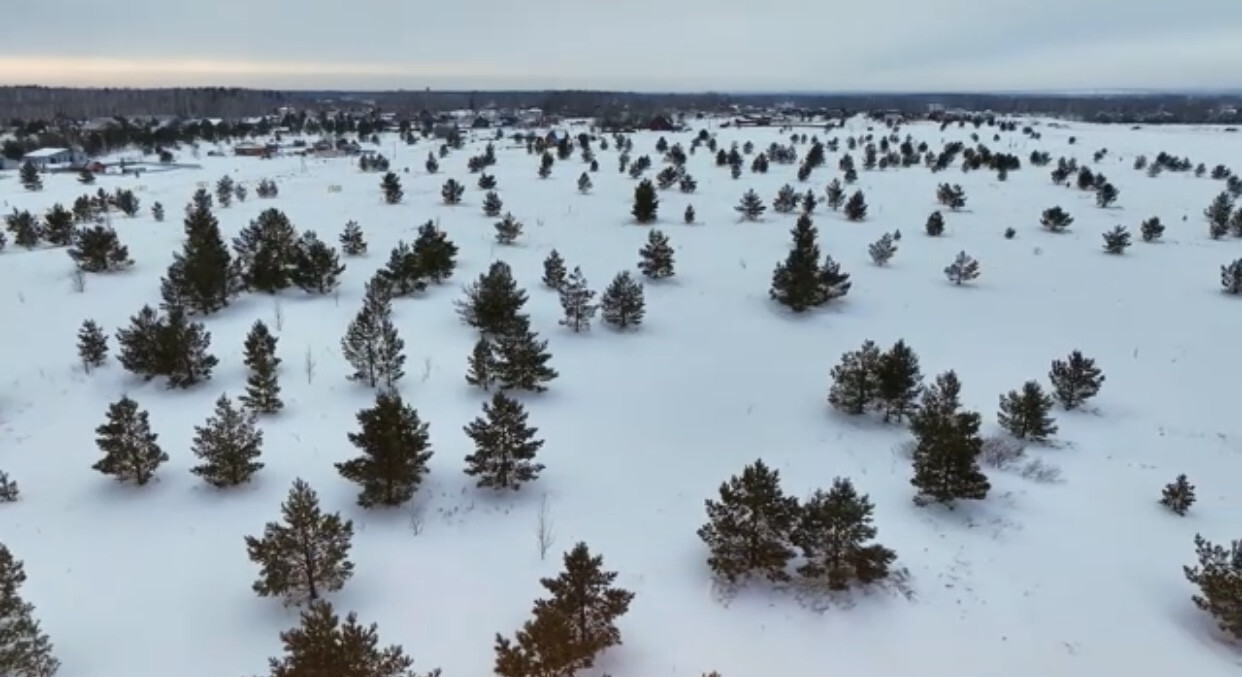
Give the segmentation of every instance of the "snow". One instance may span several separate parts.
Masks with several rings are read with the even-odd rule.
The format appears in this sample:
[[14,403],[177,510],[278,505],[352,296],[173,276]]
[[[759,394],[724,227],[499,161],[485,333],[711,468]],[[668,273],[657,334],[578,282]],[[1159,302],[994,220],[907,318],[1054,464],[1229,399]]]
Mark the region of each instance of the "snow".
[[[325,506],[355,520],[354,577],[331,601],[380,626],[381,640],[403,644],[422,671],[441,666],[446,677],[491,673],[494,633],[513,634],[572,544],[583,539],[638,597],[620,624],[625,644],[605,654],[593,675],[691,677],[716,669],[726,677],[939,674],[963,676],[1236,675],[1242,657],[1191,602],[1181,566],[1193,563],[1196,532],[1218,543],[1242,536],[1242,434],[1228,366],[1237,360],[1238,302],[1219,293],[1219,266],[1242,255],[1236,240],[1209,241],[1202,211],[1224,182],[1167,172],[1154,179],[1131,168],[1135,154],[1164,151],[1212,166],[1240,158],[1242,137],[1206,127],[1106,127],[1072,123],[1034,140],[984,127],[979,137],[994,150],[1018,154],[1024,166],[999,183],[992,172],[858,171],[871,210],[862,224],[826,211],[821,198],[845,145],[803,185],[788,165],[733,180],[703,148],[689,159],[698,193],[661,192],[660,223],[676,249],[677,277],[647,285],[648,314],[642,329],[622,334],[600,326],[578,336],[559,326],[558,298],[539,284],[542,260],[553,246],[599,290],[620,270],[633,269],[648,232],[628,220],[634,180],[618,172],[616,148],[601,152],[592,194],[577,194],[580,158],[557,163],[547,181],[536,177],[538,159],[507,140],[497,143],[499,194],[527,229],[516,247],[498,246],[465,162],[490,134],[445,158],[436,177],[422,170],[429,146],[381,143],[404,182],[405,203],[382,205],[377,176],[344,159],[202,157],[203,169],[99,178],[89,189],[68,176],[48,176],[42,193],[23,192],[15,179],[0,183],[5,208],[44,209],[96,188],[135,188],[144,204],[137,218],[112,217],[137,266],[122,274],[88,277],[85,293],[74,293],[65,251],[8,249],[0,255],[0,309],[9,329],[0,333],[0,466],[22,485],[21,502],[0,506],[0,538],[27,566],[24,588],[72,677],[208,677],[262,673],[297,613],[250,591],[258,572],[242,542],[275,518],[295,476],[309,480]],[[158,303],[158,282],[181,240],[180,209],[198,184],[227,174],[248,185],[273,177],[281,196],[216,210],[228,237],[269,206],[333,242],[348,219],[360,222],[372,253],[349,264],[338,296],[250,295],[206,320],[220,364],[210,382],[185,392],[137,381],[115,363],[87,376],[75,364],[75,332],[90,317],[114,334],[145,303]],[[902,338],[919,354],[926,377],[954,368],[992,435],[999,394],[1046,376],[1051,361],[1079,348],[1101,366],[1108,380],[1088,412],[1058,412],[1058,446],[1029,452],[1061,469],[1061,483],[1040,483],[988,468],[994,487],[989,499],[950,510],[913,506],[905,429],[832,414],[826,405],[829,368],[867,338],[885,347]],[[696,531],[719,484],[759,457],[781,471],[786,490],[800,496],[846,475],[875,502],[879,537],[910,571],[913,598],[876,590],[821,610],[757,585],[724,604],[713,591]],[[413,505],[391,511],[363,511],[332,464],[356,454],[346,438],[374,393],[349,381],[338,341],[360,304],[363,285],[396,242],[435,218],[461,248],[459,271],[448,284],[394,304],[408,359],[401,391],[430,425],[433,470]],[[460,428],[480,413],[486,394],[468,388],[463,375],[474,336],[451,310],[460,289],[499,257],[510,263],[531,296],[528,307],[561,375],[544,395],[523,397],[543,438],[544,476],[515,495],[491,496],[461,472],[472,444]],[[278,333],[285,411],[263,421],[265,468],[251,487],[220,493],[191,476],[190,439],[220,394],[243,392],[242,337],[256,318]],[[768,213],[760,223],[739,223],[733,206],[748,187],[770,200],[785,182],[817,191],[821,246],[854,275],[851,294],[824,311],[792,317],[766,297],[772,268],[785,255],[795,216]],[[94,429],[123,392],[146,408],[170,460],[144,489],[122,486],[94,471]],[[1090,193],[1056,186],[1026,159],[1037,148],[1090,165],[1092,150],[1110,150],[1098,166],[1121,191],[1116,208],[1099,210]],[[921,230],[943,180],[964,185],[968,207],[946,215],[946,236],[930,239]],[[1199,502],[1181,519],[1156,505],[1162,486],[1181,472],[1197,486]],[[961,249],[981,261],[981,278],[957,288],[941,272]],[[903,128],[935,149],[974,130],[920,123]],[[898,253],[885,268],[870,263],[866,245],[894,228],[903,231]],[[1135,232],[1135,243],[1122,257],[1103,254],[1101,233],[1120,222]],[[776,129],[714,129],[720,141],[788,142]],[[1077,219],[1065,235],[1040,230],[1041,210],[1059,203]],[[539,557],[535,525],[544,499],[556,539],[546,560]],[[1141,243],[1137,224],[1155,214],[1168,226],[1162,244]],[[451,176],[469,185],[462,206],[439,204],[440,185]],[[659,170],[655,133],[638,133],[633,155],[650,154]],[[162,201],[170,220],[155,224],[148,207]],[[680,221],[687,203],[696,207],[696,225]],[[867,123],[855,118],[840,135],[863,132]],[[689,149],[692,133],[664,135]]]

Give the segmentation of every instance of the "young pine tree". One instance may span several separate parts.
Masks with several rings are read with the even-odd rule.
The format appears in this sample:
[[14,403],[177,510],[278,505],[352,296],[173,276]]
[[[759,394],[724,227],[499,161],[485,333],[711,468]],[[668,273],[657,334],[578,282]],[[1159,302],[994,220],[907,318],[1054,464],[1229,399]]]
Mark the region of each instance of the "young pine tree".
[[466,378],[467,383],[487,392],[495,382],[495,376],[497,360],[493,341],[484,335],[477,340],[468,359]]
[[35,608],[21,597],[20,589],[27,579],[22,562],[15,557],[5,545],[0,544],[0,675],[7,677],[53,677],[59,670],[60,664],[53,654],[53,645],[34,616]]
[[767,467],[761,459],[743,469],[742,475],[731,478],[719,487],[719,500],[708,499],[705,503],[709,522],[696,532],[709,548],[708,565],[715,574],[730,584],[758,573],[775,582],[790,580],[786,567],[795,554],[790,539],[799,518],[800,509],[796,498],[785,495],[780,485],[779,471]]
[[290,278],[293,283],[304,291],[313,294],[327,294],[339,287],[339,278],[346,268],[340,261],[336,250],[322,241],[314,231],[305,231],[298,240],[293,253],[293,267]]
[[547,341],[539,339],[538,334],[530,328],[529,318],[525,315],[518,315],[511,323],[506,332],[495,337],[495,352],[496,360],[494,366],[495,379],[502,390],[514,389],[535,392],[544,392],[547,388],[544,384],[558,377],[558,372],[547,365],[552,355],[547,351]]
[[494,191],[488,191],[483,198],[482,208],[485,215],[493,218],[499,216],[503,208],[503,202],[498,194]]
[[641,273],[650,279],[657,280],[671,277],[675,274],[674,267],[674,251],[669,242],[668,236],[658,229],[653,229],[648,232],[648,242],[638,251],[641,257],[638,267]]
[[925,231],[928,236],[937,237],[943,234],[945,229],[945,222],[942,214],[938,211],[934,211],[928,218],[925,225]]
[[770,293],[772,299],[796,312],[800,313],[827,302],[821,282],[819,265],[820,251],[817,241],[817,230],[809,216],[804,214],[798,218],[795,227],[791,230],[792,246],[785,262],[777,264],[773,272]]
[[437,285],[452,277],[456,267],[457,245],[449,239],[446,232],[442,230],[432,221],[426,221],[419,229],[411,250],[420,277],[425,277]]
[[361,450],[363,455],[349,461],[336,464],[337,470],[344,478],[361,486],[362,490],[357,499],[358,505],[367,508],[378,506],[396,506],[412,499],[428,470],[428,462],[433,454],[429,442],[428,425],[420,420],[416,411],[405,403],[398,394],[381,392],[372,408],[361,410],[357,415],[361,431],[348,434],[349,441]]
[[214,414],[201,426],[196,426],[191,451],[203,462],[190,470],[213,487],[222,488],[237,486],[247,482],[265,465],[257,460],[260,456],[263,440],[262,431],[257,428],[255,412],[247,409],[235,407],[225,394],[216,401]]
[[580,268],[575,267],[573,271],[562,285],[559,292],[560,301],[564,314],[560,324],[568,327],[577,333],[590,328],[590,324],[599,306],[593,302],[596,293],[588,287],[585,277]]
[[1106,253],[1113,254],[1122,254],[1131,244],[1131,235],[1124,226],[1118,225],[1111,230],[1103,233],[1103,247]]
[[524,228],[523,223],[519,221],[510,213],[506,213],[502,219],[494,224],[496,242],[503,245],[513,245],[522,233]]
[[655,187],[650,180],[644,179],[636,186],[631,214],[638,224],[645,224],[654,222],[658,216],[659,201]]
[[95,470],[113,477],[122,482],[131,482],[139,486],[146,485],[154,476],[156,469],[170,458],[157,444],[158,435],[151,432],[148,412],[139,409],[138,404],[127,396],[109,405],[106,422],[96,428],[96,444],[105,456],[92,466]]
[[895,242],[893,235],[889,233],[885,233],[876,241],[870,244],[868,248],[868,252],[873,262],[878,266],[886,265],[896,253],[898,248]]
[[278,340],[261,320],[257,320],[246,336],[244,347],[244,363],[250,370],[245,393],[238,399],[244,406],[256,413],[265,414],[276,413],[284,407],[280,397],[280,387],[278,383],[277,368],[282,360],[274,354]]
[[1057,432],[1057,427],[1049,414],[1053,405],[1053,398],[1045,393],[1037,381],[1027,381],[1023,386],[1021,392],[1014,390],[1000,397],[1000,410],[998,414],[998,424],[1019,439],[1029,439],[1035,441],[1044,441]]
[[240,292],[243,285],[241,273],[221,235],[218,221],[211,211],[209,205],[210,197],[201,189],[188,208],[184,224],[185,236],[183,251],[176,254],[164,282],[167,292],[165,298],[174,297],[192,313],[210,314],[228,306],[232,298]]
[[735,209],[741,216],[742,220],[749,221],[757,221],[763,214],[767,208],[757,193],[752,189],[745,192],[739,202]]
[[944,273],[949,280],[955,285],[960,285],[978,278],[980,271],[979,262],[962,250],[955,258],[951,264],[944,269]]
[[645,302],[643,286],[627,271],[622,271],[613,280],[604,291],[600,299],[600,307],[604,321],[618,329],[640,326],[645,316]]
[[486,272],[480,275],[475,282],[465,288],[465,298],[456,302],[455,306],[462,321],[484,334],[500,335],[507,333],[517,320],[528,297],[524,290],[519,289],[510,266],[505,261],[494,261]]
[[831,370],[832,385],[828,395],[828,403],[835,409],[849,415],[861,415],[874,405],[879,392],[879,372],[882,361],[881,352],[873,341],[867,339],[858,350],[843,354],[840,363]]
[[1222,630],[1235,638],[1242,639],[1242,540],[1234,540],[1227,546],[1213,544],[1197,533],[1194,540],[1198,562],[1196,567],[1183,567],[1187,580],[1199,588],[1199,594],[1192,596],[1193,604],[1213,616]]
[[853,583],[865,585],[887,578],[897,554],[884,546],[868,542],[875,538],[877,531],[872,523],[874,506],[867,495],[859,495],[849,479],[835,478],[829,491],[816,491],[802,506],[798,520],[790,536],[791,543],[802,552],[804,563],[797,571],[804,578],[823,582],[829,590],[845,590]]
[[1049,375],[1055,399],[1067,410],[1074,410],[1099,393],[1105,378],[1093,359],[1087,358],[1079,351],[1075,350],[1064,360],[1053,360]]
[[162,362],[162,374],[167,377],[167,388],[188,388],[211,378],[214,367],[218,365],[218,359],[210,353],[211,335],[202,323],[189,321],[181,307],[174,307],[169,310],[158,333],[157,354]]
[[856,190],[844,204],[844,213],[847,219],[851,221],[863,221],[866,217],[868,206],[865,200],[865,196],[861,190]]
[[347,256],[360,256],[366,254],[368,246],[363,233],[359,225],[356,221],[351,220],[347,222],[343,231],[339,238],[343,253]]
[[1164,506],[1179,516],[1183,516],[1196,500],[1195,487],[1188,480],[1186,474],[1179,474],[1174,481],[1166,485],[1163,489],[1160,504]]
[[497,392],[489,403],[484,403],[483,414],[464,427],[464,431],[474,442],[476,451],[465,458],[466,463],[465,474],[478,478],[477,486],[499,490],[507,489],[518,490],[522,484],[534,481],[545,467],[534,460],[544,441],[535,438],[538,429],[527,425],[528,415],[521,403],[509,397],[503,392]]
[[916,410],[915,404],[922,391],[922,376],[918,357],[903,340],[899,340],[887,351],[880,356],[875,366],[874,406],[883,412],[883,421],[901,421]]
[[979,413],[960,410],[960,383],[955,373],[950,371],[938,376],[934,384],[924,391],[920,408],[911,418],[910,426],[916,440],[913,461],[914,475],[910,483],[919,491],[914,501],[920,504],[931,501],[951,506],[958,499],[983,500],[991,488],[987,478],[979,467],[978,458],[982,449],[982,440],[979,434],[981,419]]
[[84,369],[88,373],[94,369],[101,366],[106,362],[108,351],[107,336],[96,322],[89,319],[83,322],[77,335],[77,352]]
[[323,600],[315,600],[302,612],[299,626],[279,634],[286,654],[278,659],[270,659],[271,677],[316,677],[320,676],[353,677],[439,677],[440,671],[435,669],[426,675],[418,676],[411,671],[413,661],[398,644],[381,648],[377,625],[364,626],[357,621],[356,613],[349,613],[342,624],[330,603]]
[[559,291],[567,281],[566,275],[567,275],[566,263],[557,250],[553,249],[544,260],[543,265],[543,274],[542,281],[544,285],[552,289]]
[[385,203],[392,205],[400,203],[404,195],[400,179],[394,172],[388,172],[382,177],[380,186],[383,197]]
[[838,211],[845,202],[845,191],[840,179],[834,178],[826,187],[825,191],[826,195],[826,204],[834,211]]
[[382,283],[374,279],[367,287],[362,308],[350,324],[341,342],[343,354],[354,370],[349,379],[363,382],[373,389],[382,383],[388,389],[394,388],[397,381],[404,376],[403,368],[405,357],[403,353],[404,345],[392,320],[391,301]]
[[354,566],[348,559],[353,531],[352,521],[344,520],[339,513],[324,514],[320,506],[316,492],[303,480],[295,479],[288,497],[281,507],[284,523],[270,522],[266,524],[262,538],[247,536],[245,540],[249,559],[260,566],[260,577],[252,587],[260,597],[282,596],[286,605],[298,605],[319,599],[322,594],[341,589],[353,573]]

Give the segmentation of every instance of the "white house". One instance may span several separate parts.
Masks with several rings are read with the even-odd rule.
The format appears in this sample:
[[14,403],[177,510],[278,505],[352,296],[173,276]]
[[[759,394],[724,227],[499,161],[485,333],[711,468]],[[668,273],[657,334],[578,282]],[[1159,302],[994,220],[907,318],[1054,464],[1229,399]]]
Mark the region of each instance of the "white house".
[[67,148],[41,148],[23,155],[22,163],[29,161],[41,170],[70,167],[84,160],[82,154]]

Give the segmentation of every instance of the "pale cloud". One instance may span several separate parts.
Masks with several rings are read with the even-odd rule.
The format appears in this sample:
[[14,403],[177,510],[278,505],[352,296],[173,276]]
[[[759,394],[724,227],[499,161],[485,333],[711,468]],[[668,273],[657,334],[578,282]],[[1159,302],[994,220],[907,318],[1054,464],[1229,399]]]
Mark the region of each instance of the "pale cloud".
[[415,0],[300,0],[296,2],[216,0],[170,3],[165,0],[6,0],[6,17],[0,24],[0,82],[79,85],[222,85],[305,88],[577,88],[659,90],[937,91],[1109,88],[1242,88],[1236,65],[1242,63],[1242,3],[1237,0],[876,0],[843,3],[805,0],[576,0],[461,0],[455,3],[426,3]]

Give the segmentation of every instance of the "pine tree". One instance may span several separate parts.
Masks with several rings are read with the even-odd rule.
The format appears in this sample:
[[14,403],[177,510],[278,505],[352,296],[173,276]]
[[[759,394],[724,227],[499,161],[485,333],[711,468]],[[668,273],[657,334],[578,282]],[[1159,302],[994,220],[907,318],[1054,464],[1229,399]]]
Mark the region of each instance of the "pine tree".
[[503,390],[515,389],[536,392],[544,392],[547,388],[543,384],[559,377],[558,372],[547,365],[552,355],[547,351],[547,341],[539,339],[538,334],[530,328],[529,319],[526,315],[518,315],[508,326],[506,331],[495,338],[495,349],[496,361],[494,367],[496,381]]
[[157,222],[163,222],[165,218],[165,208],[159,201],[152,203],[151,212],[152,218]]
[[[343,625],[329,602],[317,600],[310,603],[301,616],[300,625],[280,634],[285,654],[281,659],[270,659],[271,670],[270,677],[418,677],[411,672],[413,661],[398,644],[380,648],[377,625],[364,626],[358,623],[356,613],[347,614]],[[438,669],[420,677],[441,677]]]
[[15,502],[18,500],[20,493],[19,485],[16,481],[11,479],[7,472],[0,471],[0,502]]
[[377,276],[385,282],[393,296],[403,296],[422,291],[427,288],[426,273],[419,258],[405,241],[399,239],[391,251],[386,267],[377,272]]
[[[222,238],[218,221],[202,199],[196,198],[187,211],[185,222],[186,238],[183,251],[175,255],[167,280],[176,297],[181,300],[189,311],[205,314],[213,313],[229,305],[230,300],[240,291],[242,284],[240,272]],[[205,191],[200,189],[199,193],[208,199]]]
[[305,231],[298,240],[294,254],[294,266],[291,277],[294,284],[306,292],[316,294],[327,294],[339,287],[339,277],[347,267],[341,264],[336,250],[322,241],[314,231]]
[[363,233],[359,225],[356,221],[351,220],[346,223],[344,230],[340,236],[339,241],[342,247],[342,252],[347,256],[360,256],[366,254],[368,246]]
[[567,281],[567,276],[566,265],[564,260],[556,249],[552,249],[543,262],[543,274],[542,281],[544,285],[552,289],[559,291]]
[[613,280],[604,291],[600,299],[600,307],[604,321],[618,329],[640,326],[645,316],[645,303],[643,285],[627,271],[621,271]]
[[1023,386],[1021,392],[1011,391],[1000,397],[1000,410],[998,414],[998,424],[1019,439],[1030,439],[1036,441],[1044,441],[1057,432],[1057,427],[1049,414],[1054,402],[1052,397],[1044,393],[1039,383],[1035,381],[1027,381]]
[[1230,263],[1221,266],[1220,282],[1224,292],[1228,294],[1235,295],[1242,294],[1242,259],[1238,259]]
[[464,193],[465,187],[454,179],[450,177],[443,185],[441,191],[441,198],[446,205],[454,206],[460,203]]
[[694,223],[696,215],[693,205],[687,205],[686,209],[684,213],[683,218],[685,224],[690,225]]
[[595,657],[609,648],[622,645],[622,636],[615,622],[627,612],[635,593],[615,586],[617,573],[604,569],[602,557],[593,555],[585,543],[580,542],[563,557],[564,571],[555,578],[544,578],[539,582],[550,594],[551,598],[536,600],[532,617],[516,635],[516,643],[497,634],[495,672],[502,677],[531,677],[535,675],[569,675],[594,667]]
[[43,184],[38,167],[32,162],[27,160],[20,166],[19,173],[19,179],[23,187],[29,191],[37,191],[42,190]]
[[898,340],[888,351],[881,354],[875,366],[875,376],[873,404],[883,412],[883,421],[888,422],[894,420],[899,422],[915,411],[915,403],[922,391],[922,377],[918,357],[903,340]]
[[[396,173],[388,172],[382,177],[380,186],[383,196],[384,202],[390,205],[399,204],[402,200],[404,195],[400,179]],[[429,167],[429,173],[435,173]]]
[[[116,231],[106,226],[97,225],[78,229],[74,233],[73,244],[67,252],[80,271],[95,273],[113,272],[129,268],[134,262],[129,256],[128,249],[120,243]],[[0,243],[4,237],[0,235]]]
[[263,441],[263,433],[256,425],[256,415],[250,410],[236,408],[226,394],[216,400],[214,413],[203,426],[196,426],[191,450],[203,463],[191,468],[191,472],[216,488],[232,487],[248,482],[254,474],[263,468],[264,464],[258,461]]
[[942,214],[938,211],[934,211],[928,218],[924,228],[928,236],[936,237],[942,235],[945,229],[945,222]]
[[1073,223],[1074,219],[1058,206],[1054,206],[1045,210],[1042,214],[1040,223],[1046,229],[1055,233],[1060,233],[1065,231]]
[[825,190],[826,194],[826,204],[834,211],[838,211],[845,202],[845,192],[840,180],[835,178],[827,185]]
[[494,383],[497,362],[494,343],[485,336],[477,340],[468,359],[466,378],[467,383],[488,392]]
[[35,608],[21,597],[20,589],[27,579],[22,562],[15,557],[5,545],[0,544],[0,674],[9,677],[53,677],[59,670],[60,664],[53,654],[53,645],[34,616]]
[[789,184],[785,184],[779,189],[776,197],[773,202],[773,210],[779,213],[790,213],[797,209],[800,201],[800,197],[793,187]]
[[1101,208],[1106,208],[1112,205],[1118,199],[1119,191],[1114,185],[1109,182],[1105,182],[1097,185],[1095,189],[1097,206]]
[[485,173],[481,173],[476,185],[480,189],[489,191],[495,189],[497,185],[497,181],[494,175],[492,175]]
[[287,216],[279,209],[269,208],[262,212],[244,228],[239,233],[233,240],[232,245],[237,267],[241,270],[242,283],[249,290],[272,294],[291,286],[294,282],[298,261],[299,237],[297,231]]
[[874,263],[878,266],[882,266],[887,264],[895,254],[898,248],[894,240],[893,235],[889,233],[885,233],[876,241],[870,244],[868,248],[869,255]]
[[655,187],[650,180],[644,179],[636,186],[631,214],[639,224],[645,224],[653,222],[657,219],[659,202]]
[[1053,360],[1049,375],[1054,397],[1067,410],[1073,410],[1098,394],[1105,378],[1093,359],[1087,358],[1078,350],[1074,350],[1065,360]]
[[587,172],[583,172],[578,179],[577,186],[580,193],[586,194],[592,189],[593,185],[589,175]]
[[942,204],[954,211],[958,211],[966,205],[966,199],[964,191],[960,185],[955,184],[941,183],[937,190],[937,200]]
[[13,235],[13,244],[30,250],[39,246],[41,235],[40,229],[37,219],[31,212],[14,209],[12,213],[5,217],[6,227]]
[[489,403],[484,403],[483,416],[476,418],[463,429],[474,442],[476,451],[465,458],[466,463],[465,474],[478,478],[477,487],[518,490],[522,484],[534,481],[545,467],[533,460],[544,442],[534,437],[538,429],[527,425],[528,415],[521,403],[509,397],[502,391],[498,391]]
[[1184,573],[1188,581],[1199,587],[1199,594],[1192,596],[1192,600],[1197,607],[1213,616],[1221,629],[1235,638],[1242,639],[1242,540],[1234,540],[1227,546],[1215,545],[1197,533],[1194,540],[1198,565],[1194,567],[1184,567]]
[[40,237],[51,246],[68,246],[72,244],[74,236],[74,218],[72,213],[59,203],[55,203],[44,215]]
[[457,245],[448,238],[447,233],[440,229],[434,221],[426,221],[419,229],[411,250],[419,275],[425,277],[438,285],[452,277],[456,267]]
[[358,505],[367,508],[378,506],[397,506],[412,499],[428,470],[428,462],[433,454],[429,442],[428,425],[420,420],[417,412],[403,401],[399,394],[381,391],[372,408],[358,412],[357,417],[361,432],[348,434],[349,441],[362,451],[363,455],[346,462],[336,464],[337,471],[346,479],[362,486],[362,490],[357,498]]
[[485,215],[489,217],[496,217],[501,213],[503,206],[503,202],[499,196],[495,191],[488,191],[485,195],[482,205],[483,210]]
[[897,554],[880,544],[867,544],[876,537],[877,530],[872,524],[874,507],[867,494],[859,495],[849,479],[835,478],[829,492],[816,490],[801,508],[797,523],[790,536],[791,544],[800,550],[805,561],[797,572],[807,579],[823,581],[829,590],[845,590],[854,582],[866,585],[886,578]]
[[83,322],[77,335],[77,351],[85,371],[89,373],[93,369],[101,366],[106,362],[108,351],[107,336],[96,322],[89,319]]
[[956,285],[960,285],[964,282],[971,281],[979,277],[980,273],[979,262],[962,250],[955,258],[951,264],[944,269],[944,273],[948,279]]
[[792,246],[784,263],[778,263],[773,273],[770,294],[772,299],[796,312],[803,312],[809,309],[823,304],[827,300],[821,283],[819,264],[820,252],[817,242],[817,231],[810,217],[804,214],[800,216],[791,232]]
[[879,387],[879,372],[882,361],[881,352],[873,341],[867,339],[858,350],[848,352],[843,355],[839,364],[831,370],[832,385],[828,397],[828,402],[833,408],[850,415],[861,415],[877,401]]
[[480,275],[475,282],[465,288],[465,298],[455,303],[461,321],[485,334],[499,335],[506,333],[515,322],[527,300],[526,292],[518,288],[510,266],[505,261],[494,261],[486,272]]
[[503,245],[512,245],[522,235],[525,226],[510,213],[506,213],[502,219],[494,224],[496,242]]
[[740,214],[742,219],[746,221],[757,221],[763,214],[767,208],[757,193],[752,189],[745,192],[737,205],[734,209]]
[[353,534],[353,522],[342,518],[339,513],[323,514],[316,492],[303,480],[295,479],[288,497],[281,507],[284,523],[267,522],[262,538],[247,536],[245,540],[249,559],[260,566],[260,576],[252,588],[261,597],[277,596],[284,597],[286,605],[298,605],[319,599],[321,594],[339,590],[352,575],[354,567],[348,558]]
[[670,244],[667,236],[661,231],[657,229],[649,230],[647,244],[639,250],[641,259],[638,265],[640,272],[649,278],[656,280],[671,277],[675,274],[674,269],[674,251]]
[[1131,238],[1130,234],[1124,226],[1118,225],[1111,230],[1103,233],[1103,238],[1104,242],[1103,247],[1106,253],[1113,254],[1122,254],[1131,244]]
[[1153,242],[1159,239],[1162,235],[1165,228],[1158,217],[1152,217],[1141,222],[1140,231],[1142,240],[1146,242]]
[[404,342],[399,336],[392,318],[391,300],[382,285],[374,280],[368,284],[362,307],[349,326],[341,342],[343,354],[354,370],[349,379],[363,382],[373,389],[383,382],[385,388],[391,390],[404,375],[403,368],[405,357],[403,353]]
[[214,368],[219,360],[209,352],[211,335],[202,323],[190,322],[180,307],[170,309],[162,324],[159,335],[158,354],[163,362],[161,374],[167,377],[166,387],[184,389],[210,379]]
[[276,413],[284,407],[280,397],[280,387],[278,383],[277,368],[282,360],[274,354],[278,340],[261,320],[257,320],[252,326],[246,337],[244,345],[244,363],[250,370],[245,393],[239,399],[243,405],[256,413],[267,414]]
[[1163,489],[1160,504],[1164,506],[1179,516],[1184,516],[1196,499],[1194,485],[1190,484],[1185,474],[1179,474],[1174,481],[1166,485]]
[[863,221],[866,217],[868,205],[867,206],[863,192],[857,189],[844,204],[844,213],[847,219],[851,221]]
[[139,409],[138,404],[126,395],[108,407],[107,422],[96,428],[97,445],[105,456],[91,467],[97,471],[115,477],[118,481],[131,482],[139,486],[147,484],[154,476],[156,469],[169,458],[157,444],[158,436],[150,431],[148,412]]
[[920,504],[931,500],[951,506],[958,499],[983,500],[992,487],[978,465],[978,458],[982,449],[982,438],[978,435],[982,417],[976,412],[960,411],[960,384],[955,373],[950,371],[938,376],[934,384],[924,391],[919,410],[912,415],[910,427],[916,438],[916,445],[913,456],[914,475],[910,483],[919,491],[915,501]]
[[164,372],[164,360],[160,352],[163,327],[162,321],[157,312],[149,306],[144,306],[137,314],[131,317],[129,326],[116,332],[118,351],[117,359],[124,369],[140,376],[146,382]]
[[708,499],[705,503],[709,522],[696,532],[709,548],[708,565],[715,574],[731,584],[754,574],[760,574],[772,581],[785,581],[790,578],[786,567],[795,554],[790,539],[800,514],[797,498],[785,495],[781,488],[779,471],[767,467],[761,459],[745,467],[740,476],[734,476],[719,486],[719,500]]
[[559,291],[560,301],[564,314],[560,324],[568,327],[576,333],[590,328],[590,324],[598,308],[597,304],[592,303],[596,293],[588,287],[586,279],[580,268],[576,267],[562,285]]

